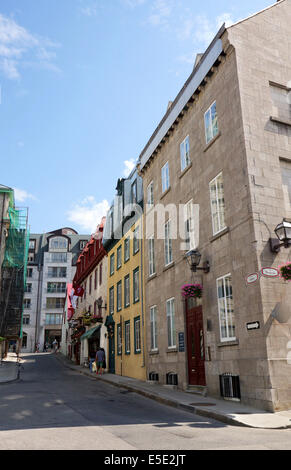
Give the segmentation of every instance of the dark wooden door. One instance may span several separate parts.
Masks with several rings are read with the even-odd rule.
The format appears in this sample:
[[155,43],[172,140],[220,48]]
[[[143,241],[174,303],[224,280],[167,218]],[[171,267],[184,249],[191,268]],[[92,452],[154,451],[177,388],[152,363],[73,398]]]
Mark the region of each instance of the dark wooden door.
[[109,342],[108,355],[109,353],[108,362],[108,371],[111,373],[115,374],[115,338],[114,331],[115,329],[113,324],[112,327],[112,332],[110,336],[109,337]]
[[186,318],[187,340],[188,371],[188,375],[189,385],[199,385],[204,386],[206,385],[205,372],[205,353],[204,344],[203,323],[202,306],[192,306],[191,303],[186,301]]

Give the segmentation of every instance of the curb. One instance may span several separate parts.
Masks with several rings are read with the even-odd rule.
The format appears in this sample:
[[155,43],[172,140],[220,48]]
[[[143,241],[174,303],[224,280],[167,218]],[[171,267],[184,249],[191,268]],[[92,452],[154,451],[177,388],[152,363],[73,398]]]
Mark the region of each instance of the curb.
[[291,429],[291,424],[283,426],[273,428],[256,426],[244,423],[243,423],[228,416],[220,414],[215,411],[207,410],[196,407],[191,405],[185,404],[166,398],[160,396],[140,389],[130,385],[110,381],[106,379],[106,376],[98,377],[85,370],[77,370],[71,365],[67,363],[62,359],[57,356],[58,360],[65,366],[90,378],[103,381],[110,385],[130,391],[136,393],[145,397],[156,401],[162,404],[186,411],[192,414],[213,419],[223,423],[238,427],[244,427],[256,429],[278,430],[287,429]]

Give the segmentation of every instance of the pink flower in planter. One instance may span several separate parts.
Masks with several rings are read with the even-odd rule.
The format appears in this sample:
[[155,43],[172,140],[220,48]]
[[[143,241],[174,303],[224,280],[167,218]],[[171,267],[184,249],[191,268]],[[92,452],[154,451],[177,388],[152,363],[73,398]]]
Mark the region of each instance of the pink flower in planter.
[[280,276],[280,277],[286,281],[291,281],[291,263],[287,263],[277,267],[279,268]]
[[182,286],[181,289],[182,296],[186,298],[189,297],[201,298],[202,296],[203,290],[203,286],[200,284],[186,284]]

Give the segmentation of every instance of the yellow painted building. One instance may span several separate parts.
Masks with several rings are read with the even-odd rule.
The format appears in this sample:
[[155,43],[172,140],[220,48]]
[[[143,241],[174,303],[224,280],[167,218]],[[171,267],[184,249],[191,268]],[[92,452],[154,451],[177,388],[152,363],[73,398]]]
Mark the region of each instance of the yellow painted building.
[[[117,187],[121,200],[115,200],[108,214],[108,223],[105,229],[105,248],[108,254],[108,279],[107,284],[108,314],[105,324],[108,329],[108,348],[109,372],[142,380],[146,380],[146,360],[145,347],[146,343],[145,332],[144,289],[143,278],[143,226],[142,203],[137,201],[136,186],[140,187],[140,193],[142,198],[142,184],[135,170],[128,179],[119,180]],[[119,222],[116,223],[116,213],[124,201],[132,202],[132,197],[135,205],[139,210],[134,209],[135,217],[129,210],[130,216],[118,217]],[[120,230],[114,230],[117,225]],[[129,191],[128,198],[125,192]],[[122,208],[126,209],[123,204]]]

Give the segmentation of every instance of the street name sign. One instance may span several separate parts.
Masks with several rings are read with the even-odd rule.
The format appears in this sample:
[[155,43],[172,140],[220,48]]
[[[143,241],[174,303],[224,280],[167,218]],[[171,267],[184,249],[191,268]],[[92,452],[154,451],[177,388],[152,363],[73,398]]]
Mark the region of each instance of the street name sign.
[[259,279],[259,277],[258,273],[253,273],[249,275],[246,278],[246,280],[247,284],[251,284],[255,282]]
[[279,275],[279,271],[275,268],[265,267],[261,269],[261,272],[262,276],[269,277],[278,277]]

